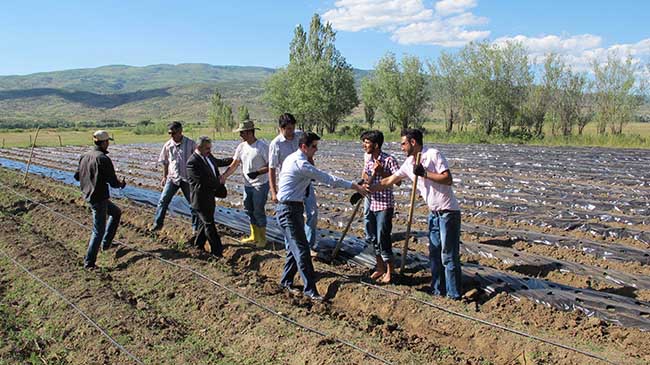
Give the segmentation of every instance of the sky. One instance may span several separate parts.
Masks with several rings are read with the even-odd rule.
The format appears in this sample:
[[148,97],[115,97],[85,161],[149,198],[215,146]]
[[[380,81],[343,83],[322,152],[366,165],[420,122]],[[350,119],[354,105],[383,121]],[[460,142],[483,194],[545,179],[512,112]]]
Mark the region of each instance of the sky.
[[307,28],[313,14],[318,13],[338,31],[336,45],[351,66],[370,70],[386,52],[419,56],[424,60],[434,60],[442,51],[455,52],[469,41],[486,41],[501,44],[508,40],[518,40],[528,47],[533,62],[541,62],[543,55],[551,51],[559,53],[576,69],[587,70],[592,59],[601,59],[612,49],[643,64],[650,63],[650,1],[634,0],[605,1],[591,0],[446,0],[433,1],[413,0],[241,0],[237,1],[221,0],[122,0],[1,0],[0,5],[0,75],[15,75],[117,64],[140,66],[155,64],[203,63],[229,65],[279,67],[288,63],[288,47],[296,25],[301,24]]

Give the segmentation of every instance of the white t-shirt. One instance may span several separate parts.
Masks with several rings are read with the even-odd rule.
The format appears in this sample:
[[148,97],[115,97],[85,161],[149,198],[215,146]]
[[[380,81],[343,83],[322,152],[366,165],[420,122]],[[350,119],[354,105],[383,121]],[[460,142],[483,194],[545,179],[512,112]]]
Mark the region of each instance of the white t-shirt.
[[[431,180],[420,177],[418,179],[417,188],[430,210],[434,211],[445,210],[460,210],[458,202],[454,194],[451,186],[440,184]],[[421,163],[426,170],[437,173],[441,173],[449,169],[447,160],[438,150],[431,148],[424,148],[421,157]],[[415,176],[413,172],[414,156],[409,156],[400,168],[395,174],[403,178],[409,178],[412,182]]]
[[256,171],[268,165],[268,156],[269,148],[267,143],[259,139],[250,145],[244,141],[237,146],[233,159],[240,161],[244,178],[245,186],[254,186],[256,187],[268,183],[268,173],[260,175],[254,179],[251,179],[246,175],[251,172]]

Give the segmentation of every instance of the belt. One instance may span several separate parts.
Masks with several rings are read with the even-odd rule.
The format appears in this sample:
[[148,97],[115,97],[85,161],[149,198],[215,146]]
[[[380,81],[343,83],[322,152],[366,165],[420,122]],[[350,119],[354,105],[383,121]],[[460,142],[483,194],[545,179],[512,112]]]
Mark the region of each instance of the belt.
[[448,213],[461,212],[457,210],[450,210],[446,209],[444,210],[433,210],[430,212],[434,215],[440,216],[440,215]]
[[304,205],[304,203],[303,202],[295,201],[282,201],[278,203],[281,204],[282,204],[295,207],[303,207]]

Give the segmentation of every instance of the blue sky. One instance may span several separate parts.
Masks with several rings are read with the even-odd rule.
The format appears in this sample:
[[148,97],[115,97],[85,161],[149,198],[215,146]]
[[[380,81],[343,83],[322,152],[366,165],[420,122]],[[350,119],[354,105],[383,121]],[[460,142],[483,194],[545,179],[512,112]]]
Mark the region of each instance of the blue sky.
[[4,0],[0,6],[0,75],[20,74],[115,64],[123,64],[140,66],[163,63],[175,64],[197,62],[219,65],[251,65],[277,67],[288,63],[288,46],[294,27],[300,23],[307,27],[312,14],[319,13],[337,28],[337,47],[354,67],[368,69],[386,52],[417,55],[424,59],[434,59],[442,50],[453,51],[470,40],[503,41],[516,38],[528,47],[534,60],[549,51],[561,52],[574,67],[586,67],[591,59],[602,56],[614,48],[644,63],[650,62],[650,29],[647,24],[650,16],[650,1],[617,1],[550,0],[540,1],[512,0],[424,0],[232,1],[74,0]]

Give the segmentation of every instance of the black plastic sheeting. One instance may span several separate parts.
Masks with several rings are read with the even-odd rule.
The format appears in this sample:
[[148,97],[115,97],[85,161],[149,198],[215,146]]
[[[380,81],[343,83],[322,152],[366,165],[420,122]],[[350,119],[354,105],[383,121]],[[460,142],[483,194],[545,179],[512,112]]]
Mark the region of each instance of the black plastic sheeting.
[[[473,264],[464,264],[462,273],[467,279],[476,281],[488,292],[507,292],[515,298],[528,298],[542,304],[567,311],[579,310],[590,316],[594,316],[621,326],[637,328],[644,331],[650,331],[650,304],[620,295],[601,292],[589,289],[580,289],[526,276],[507,273],[491,268]],[[344,241],[340,256],[349,262],[371,268],[375,266],[374,251],[357,237],[348,237]],[[242,210],[219,207],[215,214],[216,222],[243,233],[248,233],[248,218]],[[125,198],[152,206],[156,206],[159,196],[158,192],[130,186],[122,190],[112,190],[113,196]],[[328,230],[319,230],[318,248],[322,257],[326,259],[340,236],[339,232]],[[77,184],[71,173],[35,165],[30,168],[32,173],[52,178],[67,184]],[[411,252],[407,259],[407,268],[412,271],[429,270],[429,262],[426,256]],[[283,236],[275,220],[270,219],[267,226],[267,238],[276,244],[283,245]],[[185,199],[176,196],[170,205],[170,212],[189,217],[189,207]],[[24,171],[25,163],[0,158],[0,165],[7,168]],[[481,252],[490,252],[484,247],[470,245]],[[396,260],[400,260],[400,250],[395,249]],[[575,269],[578,264],[560,263]],[[617,273],[618,279],[631,280]]]
[[[635,227],[650,224],[650,174],[646,166],[650,163],[650,153],[642,150],[619,150],[584,148],[549,148],[524,146],[446,145],[442,147],[449,159],[456,183],[455,189],[466,217],[495,219],[533,227],[538,231],[550,227],[564,230],[569,235],[574,232],[583,232],[593,235],[593,240],[520,230],[512,238],[522,238],[529,242],[568,248],[609,260],[630,261],[650,264],[649,250],[594,240],[630,238],[647,246],[650,242],[650,232]],[[160,175],[155,162],[160,145],[114,145],[115,166],[119,172],[134,178],[135,183],[157,187]],[[327,141],[327,145],[319,153],[320,162],[339,175],[352,179],[356,177],[362,155],[352,143]],[[341,192],[318,185],[321,219],[336,227],[342,228],[348,220],[350,207]],[[34,155],[37,161],[58,169],[72,170],[76,167],[78,155],[88,147],[66,147],[66,149],[54,148],[37,148]],[[238,173],[229,179],[231,196],[228,200],[233,207],[241,206],[239,195],[241,180]],[[408,201],[409,188],[407,183],[396,191],[396,218]],[[239,142],[231,141],[216,141],[214,145],[217,156],[227,156]],[[13,148],[0,151],[0,155],[15,159],[27,160],[29,150]],[[491,235],[508,231],[464,224],[463,231]],[[403,158],[397,143],[386,143],[384,147],[399,159]],[[416,216],[416,221],[423,223],[427,216]],[[271,213],[272,207],[268,206],[266,212]],[[549,177],[540,179],[535,176]],[[419,199],[418,206],[423,206]]]

